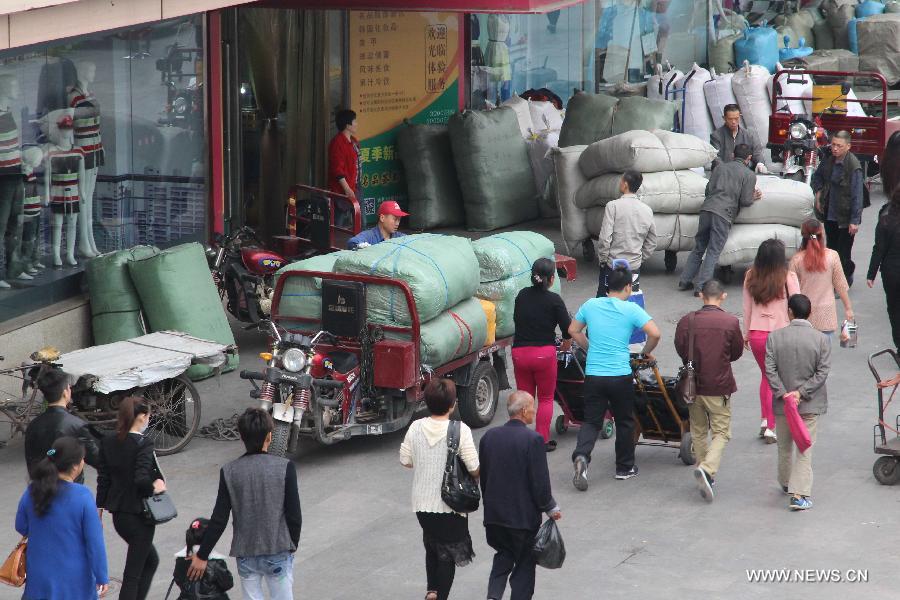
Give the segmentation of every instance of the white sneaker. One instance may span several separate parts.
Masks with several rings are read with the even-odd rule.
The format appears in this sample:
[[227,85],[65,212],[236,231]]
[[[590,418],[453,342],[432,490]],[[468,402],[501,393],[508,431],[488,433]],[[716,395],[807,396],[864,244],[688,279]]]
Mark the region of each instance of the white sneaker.
[[768,427],[768,423],[766,419],[762,419],[760,426],[759,435],[760,438],[764,437],[765,431],[766,431]]
[[772,430],[767,428],[764,432],[763,438],[766,444],[772,444],[777,442],[777,438],[775,432]]

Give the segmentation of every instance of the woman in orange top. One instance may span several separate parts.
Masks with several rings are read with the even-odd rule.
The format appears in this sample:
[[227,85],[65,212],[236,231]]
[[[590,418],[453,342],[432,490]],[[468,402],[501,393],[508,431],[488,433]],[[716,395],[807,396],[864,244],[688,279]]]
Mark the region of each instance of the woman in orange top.
[[744,312],[743,331],[745,347],[751,350],[761,372],[761,379],[759,389],[762,419],[759,435],[767,443],[773,443],[777,441],[774,429],[775,421],[772,404],[772,393],[766,375],[765,365],[766,343],[769,333],[789,324],[787,301],[791,295],[800,293],[799,281],[796,274],[788,270],[784,243],[776,239],[768,239],[763,242],[758,249],[753,265],[746,273],[743,288],[743,308]]

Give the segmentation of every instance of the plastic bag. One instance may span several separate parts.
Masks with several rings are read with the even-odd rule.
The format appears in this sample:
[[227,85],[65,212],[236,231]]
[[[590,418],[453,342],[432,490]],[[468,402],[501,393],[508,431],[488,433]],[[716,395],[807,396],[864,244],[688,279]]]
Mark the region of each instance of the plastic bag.
[[553,519],[547,519],[539,529],[536,535],[532,553],[537,565],[550,569],[562,568],[566,555],[565,545],[556,523]]

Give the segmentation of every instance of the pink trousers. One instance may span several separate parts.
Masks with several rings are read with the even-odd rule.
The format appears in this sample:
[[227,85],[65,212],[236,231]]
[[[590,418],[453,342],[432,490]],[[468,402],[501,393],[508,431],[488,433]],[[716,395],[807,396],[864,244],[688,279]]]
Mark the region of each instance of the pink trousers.
[[768,428],[774,431],[775,425],[775,419],[773,411],[773,401],[771,389],[766,374],[765,366],[766,348],[766,342],[770,331],[750,330],[749,335],[750,347],[754,357],[757,362],[761,372],[761,379],[759,389],[761,412],[761,418],[766,420]]
[[517,390],[527,392],[537,398],[538,404],[535,429],[543,438],[546,443],[550,438],[550,428],[553,412],[553,405],[557,372],[556,346],[529,347],[513,347],[512,355],[515,380]]

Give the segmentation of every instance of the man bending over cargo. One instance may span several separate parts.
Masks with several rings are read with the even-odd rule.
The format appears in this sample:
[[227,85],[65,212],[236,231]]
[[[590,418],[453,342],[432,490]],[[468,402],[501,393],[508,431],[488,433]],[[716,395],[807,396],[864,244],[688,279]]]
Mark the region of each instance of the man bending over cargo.
[[398,231],[402,217],[408,216],[408,212],[402,211],[398,202],[391,200],[382,202],[378,210],[378,224],[374,227],[361,232],[348,241],[348,249],[353,250],[367,247],[381,242],[387,239],[404,236],[405,234]]
[[717,158],[713,160],[712,167],[714,171],[719,166],[730,162],[734,159],[736,147],[741,144],[747,144],[751,149],[752,157],[749,167],[760,173],[768,173],[770,165],[765,161],[764,147],[754,131],[741,126],[741,111],[737,104],[729,104],[724,107],[723,114],[724,124],[713,132],[710,136],[710,143],[718,152]]
[[688,259],[681,276],[678,286],[679,291],[689,290],[695,288],[694,279],[697,278],[697,296],[705,283],[712,279],[720,255],[728,238],[732,225],[740,207],[749,206],[762,196],[756,188],[756,176],[750,167],[752,159],[751,148],[745,144],[738,144],[734,150],[734,159],[716,168],[712,173],[705,190],[705,199],[700,211],[699,226],[695,239],[695,246]]

